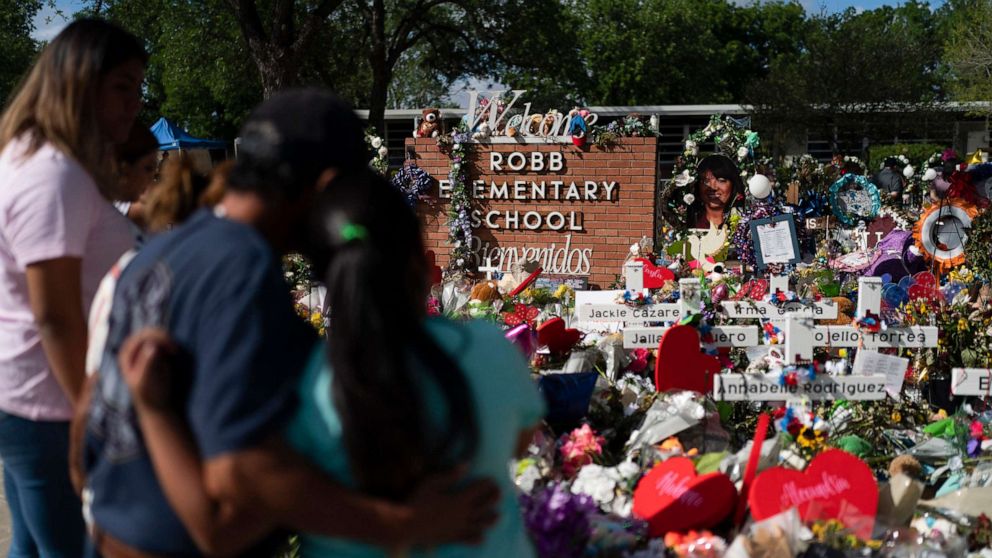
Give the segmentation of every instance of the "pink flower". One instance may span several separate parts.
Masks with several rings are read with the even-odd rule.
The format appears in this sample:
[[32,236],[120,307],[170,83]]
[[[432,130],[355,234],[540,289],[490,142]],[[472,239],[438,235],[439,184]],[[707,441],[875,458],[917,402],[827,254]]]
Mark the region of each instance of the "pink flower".
[[563,458],[563,471],[568,478],[575,475],[582,466],[592,463],[594,457],[602,454],[602,445],[605,441],[603,437],[596,434],[587,423],[572,431],[567,437],[560,450]]
[[981,422],[975,419],[970,425],[970,434],[972,438],[984,439],[984,431],[983,426]]

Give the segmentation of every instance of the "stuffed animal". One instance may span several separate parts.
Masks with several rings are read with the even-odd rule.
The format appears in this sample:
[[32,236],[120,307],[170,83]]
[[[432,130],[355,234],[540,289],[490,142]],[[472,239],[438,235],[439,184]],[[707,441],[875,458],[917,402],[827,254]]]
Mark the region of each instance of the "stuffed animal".
[[484,122],[479,125],[477,130],[472,134],[472,139],[478,141],[482,141],[486,140],[490,138],[492,134],[492,130],[488,122]]
[[572,137],[573,144],[578,147],[582,147],[586,142],[587,124],[585,119],[578,108],[573,108],[569,113],[569,121],[566,134]]
[[540,114],[534,114],[530,116],[529,121],[524,124],[525,129],[529,135],[538,135],[540,132],[542,123],[544,119],[544,116]]
[[552,135],[556,127],[560,114],[557,110],[553,109],[545,115],[540,127],[540,135],[546,137]]
[[492,281],[484,281],[476,284],[472,289],[470,296],[470,300],[476,300],[487,303],[502,299],[498,288],[496,282]]
[[421,138],[438,137],[443,131],[440,110],[436,108],[428,108],[422,110],[422,118],[415,137]]

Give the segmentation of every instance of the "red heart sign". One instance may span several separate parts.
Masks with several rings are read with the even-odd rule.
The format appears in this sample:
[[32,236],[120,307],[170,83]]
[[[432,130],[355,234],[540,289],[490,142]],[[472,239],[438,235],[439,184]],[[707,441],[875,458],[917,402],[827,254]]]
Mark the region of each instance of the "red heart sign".
[[560,355],[572,349],[582,338],[582,334],[577,329],[565,328],[565,323],[559,316],[548,320],[543,323],[537,328],[538,340],[539,344],[546,346],[552,354]]
[[636,261],[643,263],[643,288],[654,289],[662,288],[666,281],[675,281],[675,273],[664,267],[657,266],[649,260],[645,258],[636,258]]
[[692,461],[684,457],[673,457],[657,465],[640,480],[633,494],[633,514],[649,522],[649,536],[660,537],[669,532],[714,527],[727,517],[734,508],[736,490],[732,482],[726,475],[716,472],[698,476]]
[[712,391],[713,375],[720,371],[721,367],[718,358],[700,353],[700,339],[698,331],[693,326],[680,325],[669,328],[663,335],[659,345],[659,354],[656,362],[655,379],[656,389],[660,392],[672,390],[689,390],[707,394]]
[[769,468],[756,478],[750,490],[749,499],[752,517],[757,520],[762,520],[794,507],[798,508],[800,515],[804,521],[820,519],[837,519],[863,539],[871,538],[878,502],[878,486],[870,468],[858,458],[842,450],[833,449],[822,452],[815,457],[804,472],[780,467]]

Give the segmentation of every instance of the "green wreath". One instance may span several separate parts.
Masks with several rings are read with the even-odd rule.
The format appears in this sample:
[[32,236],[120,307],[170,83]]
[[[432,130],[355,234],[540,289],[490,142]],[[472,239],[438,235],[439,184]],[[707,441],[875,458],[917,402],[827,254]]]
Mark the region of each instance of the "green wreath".
[[965,246],[966,261],[972,271],[988,282],[992,279],[992,253],[988,248],[992,242],[992,211],[987,210],[972,221],[970,230],[968,234],[968,241]]
[[672,177],[664,187],[661,196],[661,210],[663,218],[674,229],[681,232],[689,228],[691,224],[687,222],[687,213],[696,193],[692,190],[696,183],[695,171],[704,155],[700,153],[700,147],[711,140],[716,144],[716,153],[727,156],[737,164],[745,183],[748,176],[754,175],[756,164],[755,151],[760,143],[758,133],[749,129],[747,121],[740,121],[724,115],[713,115],[705,128],[691,134],[686,140],[683,153],[676,158]]

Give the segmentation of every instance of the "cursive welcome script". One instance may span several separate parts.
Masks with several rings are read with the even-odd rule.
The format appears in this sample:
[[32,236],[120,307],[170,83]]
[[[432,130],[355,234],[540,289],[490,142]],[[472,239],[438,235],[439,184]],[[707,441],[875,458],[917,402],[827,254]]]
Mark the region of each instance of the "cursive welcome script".
[[695,508],[701,507],[703,503],[703,497],[697,492],[689,489],[688,486],[690,479],[680,476],[676,473],[669,471],[664,474],[656,483],[656,488],[660,494],[669,496],[682,503]]
[[799,506],[809,501],[831,499],[849,490],[851,486],[847,479],[824,472],[821,476],[820,482],[810,486],[797,487],[795,481],[784,483],[780,502],[785,507]]

